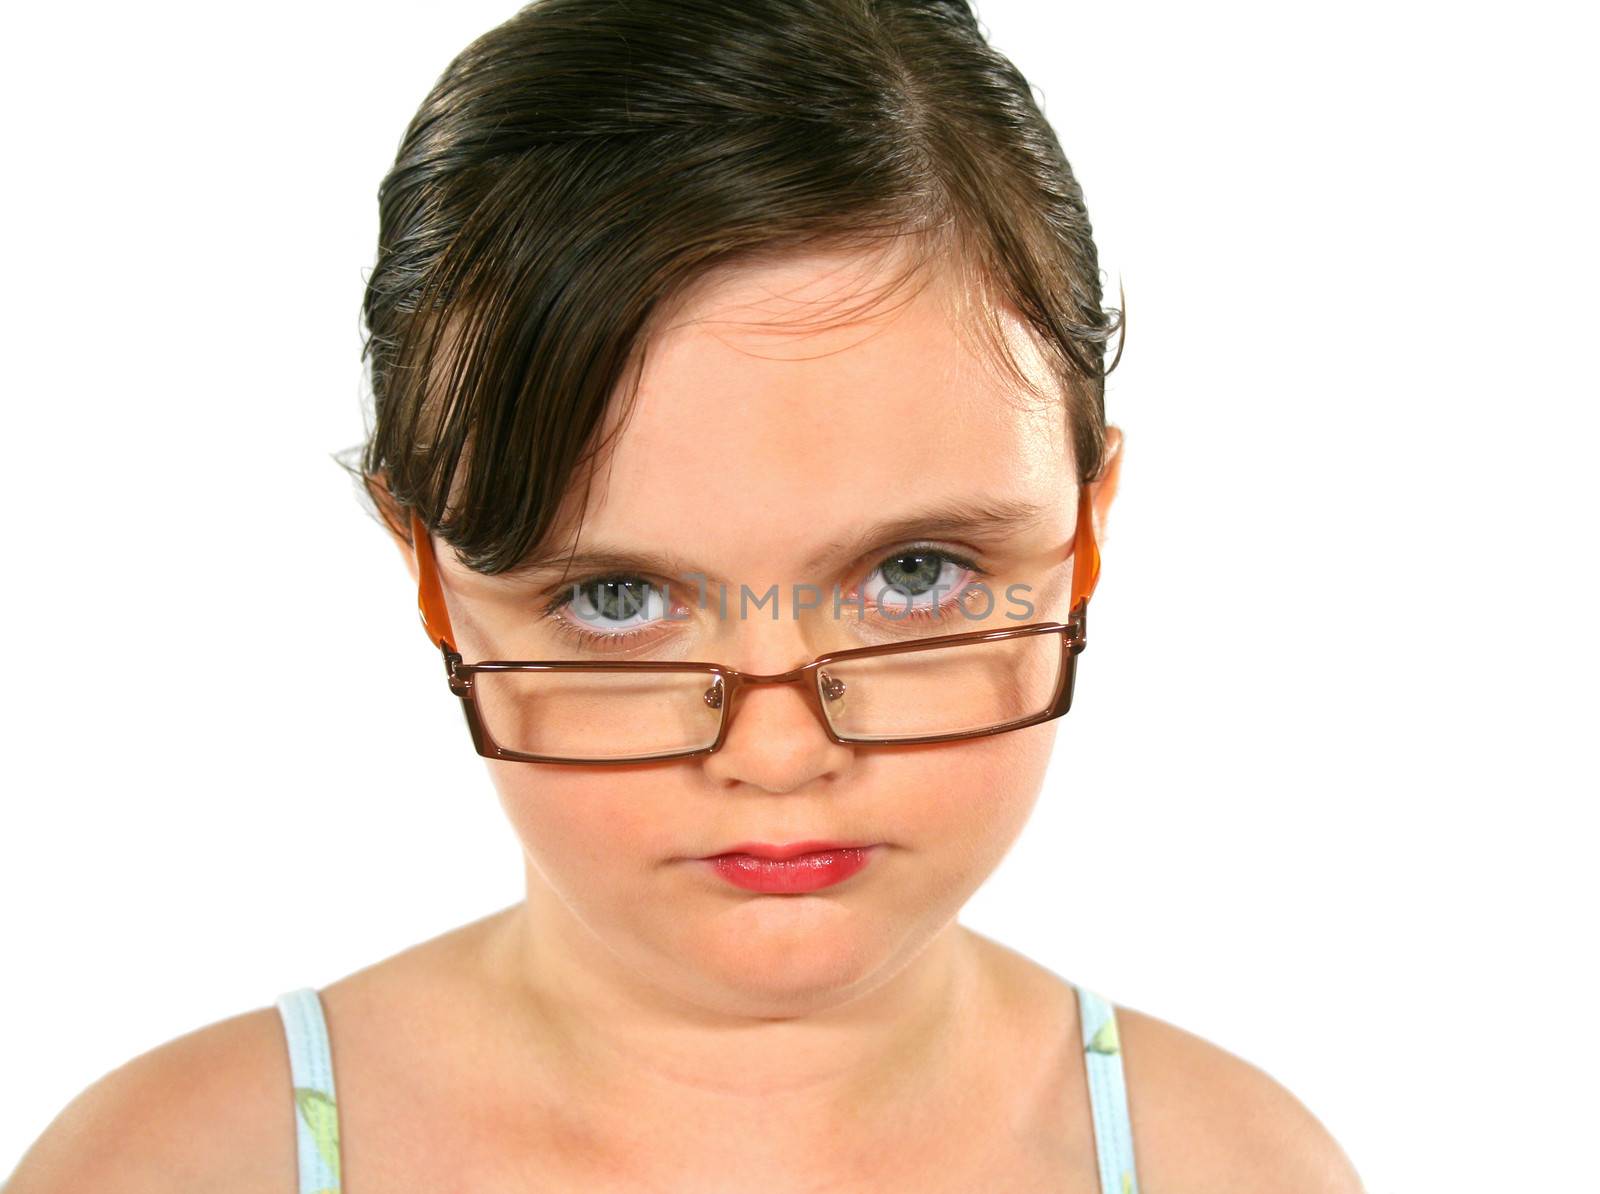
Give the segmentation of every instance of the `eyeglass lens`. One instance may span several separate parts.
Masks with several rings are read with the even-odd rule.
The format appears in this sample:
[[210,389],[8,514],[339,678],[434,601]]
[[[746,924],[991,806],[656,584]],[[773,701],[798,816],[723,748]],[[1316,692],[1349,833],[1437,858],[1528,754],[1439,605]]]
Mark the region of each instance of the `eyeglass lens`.
[[[982,731],[1038,716],[1050,707],[1060,680],[1064,642],[1058,633],[1037,633],[989,641],[835,660],[812,673],[830,726],[842,739],[880,742]],[[502,749],[550,758],[617,760],[705,749],[715,742],[726,708],[721,682],[713,672],[508,670],[475,673],[472,678],[476,701],[489,733]]]

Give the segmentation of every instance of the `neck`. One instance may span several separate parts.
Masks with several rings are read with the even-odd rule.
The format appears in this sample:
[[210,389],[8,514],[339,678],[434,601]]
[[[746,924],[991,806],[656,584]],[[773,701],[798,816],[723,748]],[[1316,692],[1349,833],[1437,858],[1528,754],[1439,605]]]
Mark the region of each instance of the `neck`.
[[[500,914],[489,962],[516,1005],[536,1026],[543,1068],[566,1105],[599,1135],[595,1119],[618,1126],[631,1139],[644,1139],[651,1124],[688,1150],[696,1133],[739,1146],[743,1156],[765,1149],[773,1160],[807,1159],[823,1141],[835,1156],[843,1139],[870,1147],[890,1125],[927,1124],[958,1102],[987,1018],[980,1006],[986,991],[972,935],[953,919],[927,943],[909,942],[904,954],[848,992],[739,991],[729,994],[670,990],[651,972],[683,974],[647,954],[624,958],[593,933],[529,866],[528,899]],[[729,1136],[749,1127],[756,1135]]]

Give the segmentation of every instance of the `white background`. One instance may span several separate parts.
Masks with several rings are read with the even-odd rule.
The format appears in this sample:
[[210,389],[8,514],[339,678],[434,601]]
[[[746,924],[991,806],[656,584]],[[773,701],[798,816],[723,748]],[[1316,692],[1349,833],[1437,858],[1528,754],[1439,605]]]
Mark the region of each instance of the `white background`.
[[[1547,6],[989,3],[979,8],[995,42],[1036,83],[1087,195],[1110,291],[1127,286],[1129,340],[1107,402],[1129,440],[1075,705],[1034,821],[962,919],[1058,971],[1231,1049],[1291,1088],[1343,1142],[1372,1191],[1576,1189],[1592,1172],[1593,1084],[1594,515],[1596,202],[1589,37]],[[0,1173],[79,1089],[139,1051],[302,985],[317,985],[517,899],[521,859],[418,622],[403,566],[330,456],[362,438],[359,302],[376,243],[376,191],[410,115],[451,56],[515,5],[514,4],[73,5],[12,21],[6,47],[4,598],[6,658],[0,891],[7,976],[0,1006]]]

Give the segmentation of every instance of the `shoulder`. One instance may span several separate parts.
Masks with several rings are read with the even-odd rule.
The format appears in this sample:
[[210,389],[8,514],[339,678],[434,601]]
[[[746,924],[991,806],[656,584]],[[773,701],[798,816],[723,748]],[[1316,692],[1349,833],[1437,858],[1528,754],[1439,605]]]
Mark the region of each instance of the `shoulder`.
[[[1140,1187],[1154,1194],[1365,1194],[1354,1167],[1330,1133],[1294,1095],[1261,1069],[1195,1035],[1145,1013],[1120,1005],[1114,1006]],[[1085,1133],[1072,1147],[1091,1148],[1077,997],[1073,984],[1049,968],[982,934],[967,930],[1003,993],[1000,1017],[1022,1026],[1050,1075],[1031,1097],[1055,1113],[1071,1115],[1072,1130]]]
[[1303,1103],[1264,1071],[1225,1050],[1156,1017],[1118,1005],[1116,1014],[1141,1185],[1153,1191],[1182,1190],[1189,1194],[1275,1194],[1291,1190],[1301,1194],[1362,1194],[1363,1187],[1346,1153]]
[[209,1024],[134,1057],[88,1086],[61,1111],[21,1160],[4,1189],[4,1194],[59,1194],[93,1189],[108,1194],[180,1193],[224,1188],[242,1194],[295,1189],[296,1167],[288,1056],[276,1007],[266,1006]]

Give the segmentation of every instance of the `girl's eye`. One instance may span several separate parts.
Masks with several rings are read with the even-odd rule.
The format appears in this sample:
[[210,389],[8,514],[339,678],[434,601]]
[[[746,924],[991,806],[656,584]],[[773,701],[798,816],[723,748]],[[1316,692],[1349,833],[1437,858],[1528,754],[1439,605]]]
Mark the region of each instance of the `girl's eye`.
[[[544,613],[560,634],[592,649],[623,649],[641,645],[653,627],[666,619],[671,590],[634,573],[590,578],[571,583],[546,605]],[[915,544],[882,559],[861,588],[861,601],[884,611],[883,618],[895,623],[937,615],[943,607],[956,604],[970,579],[989,575],[969,559],[947,550]]]
[[941,606],[951,604],[968,580],[984,573],[970,560],[948,551],[927,546],[916,546],[901,550],[882,561],[869,577],[862,590],[862,597],[872,605],[886,609],[891,620],[902,617],[907,613],[930,612]]
[[666,589],[638,576],[615,576],[594,578],[574,583],[562,592],[547,610],[549,614],[569,623],[575,623],[577,631],[603,637],[620,635],[652,624],[665,616],[667,596]]

